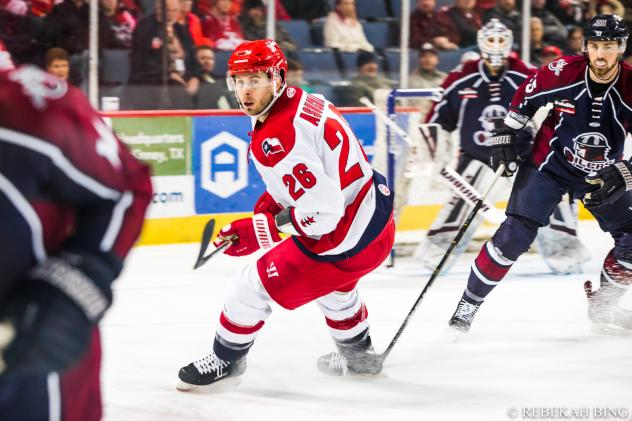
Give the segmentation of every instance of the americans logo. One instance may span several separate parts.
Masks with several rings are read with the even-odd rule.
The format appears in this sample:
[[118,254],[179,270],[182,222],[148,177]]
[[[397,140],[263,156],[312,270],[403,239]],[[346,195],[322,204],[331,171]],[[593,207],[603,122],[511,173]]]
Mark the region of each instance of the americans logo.
[[262,149],[266,157],[275,154],[285,152],[283,146],[278,138],[266,138],[262,143]]

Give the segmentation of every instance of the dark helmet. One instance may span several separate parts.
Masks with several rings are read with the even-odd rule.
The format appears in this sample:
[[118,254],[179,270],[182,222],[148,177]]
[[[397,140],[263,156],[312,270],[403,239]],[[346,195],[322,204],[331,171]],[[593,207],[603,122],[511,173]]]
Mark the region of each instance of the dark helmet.
[[627,28],[621,17],[617,15],[595,15],[585,27],[583,32],[584,44],[585,46],[587,41],[618,41],[621,53],[625,51],[627,40],[629,33]]

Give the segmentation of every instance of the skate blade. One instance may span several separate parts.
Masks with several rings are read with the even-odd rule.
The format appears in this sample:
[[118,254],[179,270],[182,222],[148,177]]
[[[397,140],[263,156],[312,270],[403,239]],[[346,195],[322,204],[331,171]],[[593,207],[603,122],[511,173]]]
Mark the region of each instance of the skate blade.
[[632,329],[627,329],[614,325],[606,323],[593,323],[591,327],[591,331],[596,334],[603,335],[626,336],[632,336]]
[[240,376],[235,376],[222,379],[221,381],[207,385],[195,385],[180,381],[176,387],[177,390],[182,392],[203,393],[210,393],[219,392],[231,389],[237,386],[242,382]]

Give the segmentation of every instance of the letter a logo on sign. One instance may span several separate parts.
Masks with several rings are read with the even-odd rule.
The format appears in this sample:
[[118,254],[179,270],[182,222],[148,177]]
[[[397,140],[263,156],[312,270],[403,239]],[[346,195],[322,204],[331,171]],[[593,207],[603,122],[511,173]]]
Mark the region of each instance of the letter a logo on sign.
[[248,148],[247,142],[227,132],[222,132],[201,143],[201,186],[206,190],[222,198],[226,198],[247,187],[248,183],[248,162],[247,158]]

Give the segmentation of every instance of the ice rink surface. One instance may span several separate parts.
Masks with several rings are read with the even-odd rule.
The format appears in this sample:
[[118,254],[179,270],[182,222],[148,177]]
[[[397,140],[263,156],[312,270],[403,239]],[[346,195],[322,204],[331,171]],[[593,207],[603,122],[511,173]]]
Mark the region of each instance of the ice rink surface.
[[[580,236],[594,257],[585,263],[583,274],[553,277],[537,254],[526,254],[481,307],[470,333],[458,335],[446,326],[465,285],[474,254],[463,255],[449,274],[436,280],[385,365],[383,376],[375,378],[337,378],[325,376],[316,370],[316,358],[335,349],[320,311],[313,303],[291,312],[276,306],[249,354],[248,369],[237,387],[211,394],[176,392],[178,368],[209,353],[222,302],[224,288],[237,268],[257,258],[231,258],[221,254],[196,271],[191,270],[198,249],[196,244],[136,248],[123,275],[116,283],[115,304],[102,324],[104,348],[103,379],[106,421],[237,420],[384,420],[487,420],[530,419],[548,409],[588,411],[586,419],[632,419],[632,336],[605,336],[592,333],[586,318],[586,301],[582,285],[587,278],[596,284],[603,259],[613,242],[590,221],[580,225]],[[361,281],[359,290],[368,308],[372,337],[377,351],[382,353],[431,274],[409,260],[400,260],[395,270],[382,269]],[[628,292],[621,304],[632,309],[632,292]]]

